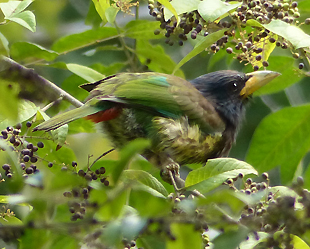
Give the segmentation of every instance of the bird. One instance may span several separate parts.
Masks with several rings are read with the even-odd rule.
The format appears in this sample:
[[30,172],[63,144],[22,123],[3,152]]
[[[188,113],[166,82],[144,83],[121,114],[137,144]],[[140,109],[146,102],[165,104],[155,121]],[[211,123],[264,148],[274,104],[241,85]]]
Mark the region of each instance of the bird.
[[206,163],[208,159],[227,156],[235,140],[244,116],[245,105],[255,91],[281,74],[271,71],[255,71],[247,74],[232,70],[222,70],[203,75],[191,81],[175,76],[161,73],[150,72],[138,73],[121,73],[109,76],[99,81],[79,86],[88,91],[89,95],[83,106],[55,116],[35,127],[34,132],[39,130],[50,131],[56,129],[63,125],[80,118],[85,118],[99,124],[114,146],[120,149],[133,140],[139,138],[150,139],[151,145],[141,154],[148,160],[163,170],[168,170],[178,175],[178,166],[194,163]]

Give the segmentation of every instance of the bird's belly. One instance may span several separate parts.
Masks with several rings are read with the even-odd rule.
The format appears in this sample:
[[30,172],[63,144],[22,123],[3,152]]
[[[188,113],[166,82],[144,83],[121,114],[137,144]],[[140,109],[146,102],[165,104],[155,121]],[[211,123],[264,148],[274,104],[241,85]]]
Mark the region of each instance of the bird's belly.
[[125,108],[119,116],[112,120],[101,122],[104,131],[116,148],[121,148],[129,142],[137,138],[146,138],[151,140],[152,147],[143,153],[145,157],[156,164],[159,164],[168,157],[180,164],[198,163],[205,162],[210,158],[219,157],[225,147],[225,142],[221,133],[208,134],[206,135],[201,132],[198,125],[193,124],[189,124],[187,117],[182,117],[178,119],[173,119],[164,117],[154,116],[139,112],[133,109]]

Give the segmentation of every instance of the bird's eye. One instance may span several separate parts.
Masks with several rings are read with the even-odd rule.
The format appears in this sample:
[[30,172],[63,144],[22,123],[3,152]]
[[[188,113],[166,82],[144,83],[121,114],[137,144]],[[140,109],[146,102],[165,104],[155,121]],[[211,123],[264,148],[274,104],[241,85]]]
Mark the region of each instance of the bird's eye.
[[237,83],[233,83],[233,86],[236,87],[237,87]]

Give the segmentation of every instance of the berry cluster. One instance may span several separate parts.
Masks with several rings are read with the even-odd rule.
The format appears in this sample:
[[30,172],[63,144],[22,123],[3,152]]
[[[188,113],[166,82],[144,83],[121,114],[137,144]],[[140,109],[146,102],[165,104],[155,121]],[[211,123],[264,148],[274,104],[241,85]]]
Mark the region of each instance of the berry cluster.
[[[227,17],[219,21],[213,22],[206,22],[201,16],[197,10],[182,14],[179,24],[174,16],[166,21],[164,17],[164,7],[158,2],[153,0],[149,0],[149,11],[150,15],[155,17],[160,23],[160,29],[155,30],[154,34],[164,33],[166,40],[165,42],[171,46],[177,43],[181,46],[188,38],[196,39],[199,34],[202,37],[219,30],[226,29],[223,37],[210,46],[207,50],[212,53],[216,53],[221,49],[226,49],[228,54],[234,54],[236,58],[241,62],[250,63],[254,68],[254,70],[258,70],[261,66],[265,67],[269,66],[268,60],[268,55],[264,55],[269,43],[275,43],[275,45],[284,49],[290,48],[293,58],[297,59],[305,55],[300,53],[300,51],[296,51],[291,43],[282,37],[279,37],[273,34],[267,29],[262,28],[257,25],[253,26],[251,33],[246,29],[247,21],[251,20],[263,24],[267,24],[274,20],[281,20],[287,23],[295,25],[299,24],[298,19],[300,15],[297,2],[292,0],[242,0],[242,5]],[[303,24],[310,24],[310,18],[307,18]],[[299,63],[299,70],[304,67],[303,63]],[[229,43],[229,47],[225,46]]]
[[[75,221],[79,219],[83,219],[86,212],[86,208],[89,207],[95,208],[97,204],[95,203],[89,203],[88,199],[89,197],[90,192],[93,188],[88,185],[89,181],[101,179],[100,180],[105,186],[109,186],[109,181],[108,181],[106,176],[102,176],[105,174],[106,170],[103,166],[98,169],[94,171],[96,172],[94,172],[89,169],[85,172],[83,169],[79,170],[77,174],[82,177],[86,179],[88,183],[85,186],[76,187],[71,190],[73,191],[68,191],[63,193],[64,196],[74,200],[70,201],[69,202],[69,211],[74,215],[72,215],[70,220]],[[72,166],[75,167],[77,166],[77,162],[72,162]]]

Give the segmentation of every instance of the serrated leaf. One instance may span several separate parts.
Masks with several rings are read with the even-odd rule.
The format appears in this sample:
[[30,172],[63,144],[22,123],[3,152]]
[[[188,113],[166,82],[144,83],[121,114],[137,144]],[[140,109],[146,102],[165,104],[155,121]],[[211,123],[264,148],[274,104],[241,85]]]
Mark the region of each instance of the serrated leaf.
[[241,6],[242,3],[236,3],[232,4],[218,0],[205,0],[200,2],[198,6],[198,10],[199,14],[203,17],[205,21],[209,21],[212,22],[226,13],[240,6]]
[[53,44],[52,49],[57,52],[62,53],[62,52],[66,52],[94,44],[104,40],[107,40],[115,38],[119,36],[116,29],[111,27],[101,27],[99,28],[86,31],[76,34],[69,35],[61,38]]
[[156,35],[154,34],[154,30],[159,28],[161,22],[157,21],[139,20],[135,20],[130,22],[125,26],[125,36],[135,39],[142,39],[142,38],[147,40],[152,39],[158,39],[163,38],[163,35]]
[[188,175],[185,181],[185,188],[188,190],[192,190],[196,189],[201,192],[205,193],[219,186],[229,178],[233,178],[238,176],[241,173],[245,175],[252,174],[258,175],[256,170],[252,166],[245,162],[232,158],[219,158],[215,159],[210,159],[204,167],[191,171]]
[[280,20],[273,20],[268,24],[263,24],[264,27],[274,33],[280,36],[281,36],[290,42],[295,48],[296,49],[310,46],[310,36],[308,35],[298,27],[296,25],[292,25]]
[[167,191],[163,185],[154,177],[149,173],[145,171],[141,170],[126,170],[123,172],[123,176],[128,179],[139,182],[161,194],[163,196],[161,197],[166,197],[168,195]]
[[173,8],[173,11],[174,9],[176,13],[172,13],[174,12],[170,11],[171,7],[169,9],[167,5],[163,4],[166,8],[164,10],[164,16],[166,21],[172,17],[173,15],[176,16],[177,20],[178,20],[177,14],[178,15],[179,15],[183,13],[190,12],[198,9],[198,6],[200,2],[200,0],[172,0],[170,3]]
[[21,123],[29,119],[35,115],[40,108],[38,107],[32,102],[28,100],[21,100],[19,104],[18,111],[18,120],[17,122]]
[[264,118],[255,131],[250,145],[246,160],[261,172],[267,171],[277,166],[281,166],[281,177],[284,183],[286,183],[292,179],[296,168],[301,159],[310,148],[310,128],[309,124],[310,120],[310,105],[302,105],[304,106],[292,107],[287,107]]
[[98,81],[104,78],[105,76],[102,74],[88,67],[77,64],[69,63],[71,64],[66,64],[68,70],[84,79],[89,82],[93,82]]
[[5,18],[6,19],[17,23],[33,32],[37,31],[36,30],[36,21],[35,16],[32,12],[27,10],[17,14],[15,14]]
[[195,45],[194,49],[183,58],[176,66],[173,72],[175,72],[183,65],[195,56],[202,52],[211,45],[222,37],[224,33],[227,29],[223,29],[208,35],[209,36],[205,37]]
[[33,43],[27,42],[16,42],[11,45],[11,55],[14,59],[15,60],[23,60],[28,58],[43,59],[47,61],[51,61],[57,58],[58,54],[57,52],[50,50],[46,49],[43,47],[39,45]]

